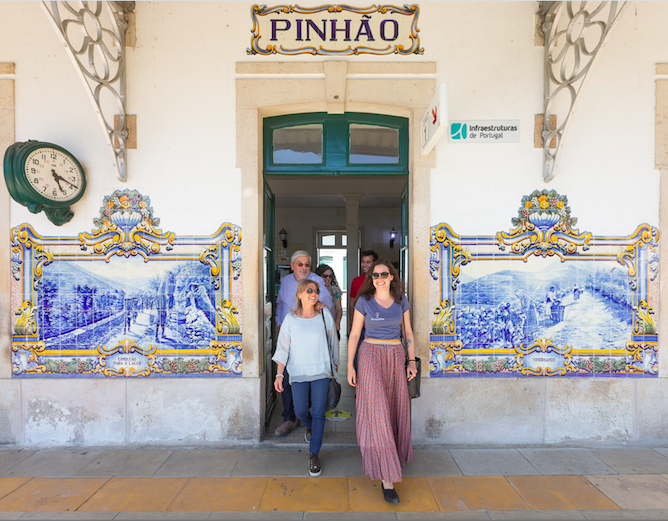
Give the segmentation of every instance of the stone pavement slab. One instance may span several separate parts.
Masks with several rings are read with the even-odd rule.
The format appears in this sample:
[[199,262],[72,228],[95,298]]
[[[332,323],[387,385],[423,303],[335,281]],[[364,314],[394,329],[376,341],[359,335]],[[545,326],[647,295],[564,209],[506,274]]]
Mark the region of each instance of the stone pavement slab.
[[554,449],[517,449],[542,475],[562,475],[615,474],[614,470],[601,461],[591,452],[585,449],[577,449],[558,448]]
[[7,511],[72,511],[76,510],[105,484],[110,478],[62,478],[58,479],[42,478],[34,478],[28,482],[0,500],[0,510]]
[[440,477],[426,478],[441,511],[506,510],[525,510],[529,508],[521,497],[504,477],[498,476],[464,477]]
[[[318,520],[357,521],[361,518],[360,513],[354,512],[340,512],[336,513],[332,512],[304,512],[303,520]],[[365,512],[363,516],[365,521],[397,520],[396,514],[392,512]]]
[[[363,476],[362,459],[359,450],[321,450],[319,457],[322,467],[322,477],[336,477]],[[308,475],[308,462],[307,459],[302,464],[301,476]],[[302,463],[302,456],[298,458]]]
[[268,478],[262,477],[216,478],[191,478],[167,510],[175,512],[192,512],[197,511],[201,512],[222,511],[259,511],[259,507],[267,485]]
[[524,500],[531,510],[543,511],[556,510],[615,510],[619,507],[608,498],[582,476],[511,476],[507,479]]
[[668,457],[668,447],[656,447],[652,449],[663,455]]
[[403,469],[403,475],[407,477],[461,476],[462,473],[449,451],[445,450],[416,450],[414,453],[414,462],[406,465]]
[[627,510],[668,510],[668,480],[660,476],[652,475],[618,475],[616,476],[585,476],[588,480],[622,509]]
[[519,475],[539,475],[540,473],[515,449],[452,449],[450,452],[461,471],[464,476],[496,476]]
[[123,512],[140,511],[166,511],[187,483],[188,478],[112,478],[85,503],[78,510],[83,511],[116,511]]
[[172,453],[172,450],[152,449],[112,449],[102,451],[97,457],[82,470],[80,475],[89,476],[139,477],[148,477],[153,476],[158,469],[162,466]]
[[[655,450],[647,449],[602,449],[591,451],[596,457],[618,473],[621,474],[657,474],[668,473],[668,458]],[[589,474],[599,474],[601,473],[595,472]]]
[[348,479],[350,511],[357,512],[396,512],[400,511],[419,512],[439,511],[439,508],[425,478],[404,478],[402,482],[394,484],[400,499],[400,504],[390,504],[384,500],[381,480],[372,480],[367,477],[352,477]]
[[209,519],[210,512],[205,512],[120,512],[113,520],[127,521],[136,520],[172,520],[177,521],[204,520]]
[[544,520],[548,521],[569,520],[584,520],[585,518],[580,512],[571,510],[563,510],[559,511],[551,510],[546,511],[533,510],[529,511],[492,511],[487,513],[492,520],[515,520],[520,521],[524,520],[531,521]]
[[349,507],[348,494],[348,478],[316,478],[284,477],[280,478],[276,477],[268,480],[267,487],[260,506],[260,511],[292,511],[296,510],[307,511],[348,511]]
[[35,511],[25,513],[20,519],[25,520],[58,521],[58,520],[67,521],[72,520],[99,521],[115,519],[119,512],[80,512],[76,511],[64,512],[43,512]]
[[0,478],[0,499],[3,498],[33,478],[25,477],[6,477],[4,478]]
[[411,520],[428,520],[461,521],[489,521],[490,518],[487,512],[483,511],[474,511],[468,512],[464,511],[460,512],[423,512],[419,513],[409,512],[397,512],[395,517],[399,520],[403,520],[407,521]]
[[24,460],[29,457],[35,454],[38,451],[30,450],[2,450],[0,453],[0,474],[4,473]]
[[99,449],[87,449],[48,449],[38,451],[3,473],[3,477],[17,476],[36,477],[75,477],[80,476],[83,469],[103,451]]
[[201,450],[174,450],[167,460],[161,465],[153,475],[155,477],[227,477],[231,476],[241,454],[241,450],[211,450],[203,449]]
[[285,476],[303,477],[308,475],[308,448],[306,451],[302,450],[251,450],[243,451],[240,457],[232,476],[236,477],[247,476],[264,476],[268,477]]
[[586,520],[631,520],[649,521],[660,520],[665,521],[668,517],[668,510],[619,510],[617,511],[583,511],[582,513]]
[[10,511],[6,512],[0,512],[0,520],[15,520],[20,518],[26,513],[24,512],[13,512]]
[[304,513],[300,511],[277,511],[275,512],[212,512],[208,520],[238,520],[247,521],[284,520],[303,520]]

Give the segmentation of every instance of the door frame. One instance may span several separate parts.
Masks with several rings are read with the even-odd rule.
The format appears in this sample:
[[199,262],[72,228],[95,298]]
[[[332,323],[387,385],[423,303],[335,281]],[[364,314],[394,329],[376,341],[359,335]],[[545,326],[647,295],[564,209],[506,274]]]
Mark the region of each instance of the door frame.
[[241,179],[242,273],[242,299],[243,341],[242,350],[244,378],[256,378],[257,439],[261,439],[264,426],[265,366],[262,355],[263,293],[262,253],[263,249],[263,118],[272,116],[323,111],[330,113],[360,112],[399,116],[409,118],[409,226],[411,231],[408,248],[409,290],[413,297],[411,303],[417,355],[428,359],[431,317],[429,299],[430,171],[435,165],[435,151],[424,157],[420,153],[420,122],[436,90],[434,62],[410,63],[400,61],[379,63],[353,61],[300,62],[240,62],[236,64],[236,157]]

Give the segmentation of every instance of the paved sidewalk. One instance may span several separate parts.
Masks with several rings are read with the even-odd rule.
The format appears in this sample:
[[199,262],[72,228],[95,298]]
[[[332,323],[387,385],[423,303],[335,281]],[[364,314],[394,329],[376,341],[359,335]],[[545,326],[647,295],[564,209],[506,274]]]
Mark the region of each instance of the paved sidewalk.
[[0,449],[0,519],[408,519],[668,519],[668,447],[620,449],[539,448],[416,450],[416,462],[405,466],[404,481],[396,486],[402,502],[394,506],[383,501],[379,483],[363,476],[359,451],[328,448],[320,453],[324,473],[318,478],[308,477],[306,449],[268,449],[264,446],[243,449],[83,448],[37,450]]

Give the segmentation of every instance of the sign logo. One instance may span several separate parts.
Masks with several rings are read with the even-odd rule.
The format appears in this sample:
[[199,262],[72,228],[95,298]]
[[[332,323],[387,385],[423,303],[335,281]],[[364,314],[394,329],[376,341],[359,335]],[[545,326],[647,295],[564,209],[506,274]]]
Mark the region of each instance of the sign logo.
[[450,136],[452,140],[458,140],[462,139],[463,140],[467,138],[467,123],[452,123],[451,126]]
[[520,143],[520,120],[467,120],[465,121],[449,121],[449,142],[468,143]]

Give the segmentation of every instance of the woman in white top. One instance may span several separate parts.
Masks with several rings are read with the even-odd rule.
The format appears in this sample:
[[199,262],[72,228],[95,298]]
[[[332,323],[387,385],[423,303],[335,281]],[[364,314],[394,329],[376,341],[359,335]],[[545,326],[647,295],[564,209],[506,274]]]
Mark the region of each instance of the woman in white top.
[[319,297],[319,285],[310,279],[304,279],[299,282],[296,292],[296,306],[284,319],[278,337],[276,351],[272,359],[277,363],[277,373],[274,385],[276,392],[283,392],[283,375],[286,365],[289,375],[295,412],[297,416],[306,426],[305,439],[309,444],[309,472],[311,476],[318,476],[322,472],[318,456],[321,447],[324,430],[327,393],[330,378],[334,378],[338,362],[338,342],[334,320],[326,306],[319,312],[316,307]]

